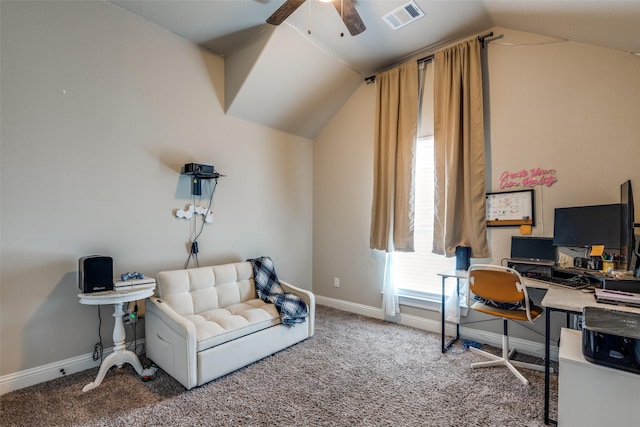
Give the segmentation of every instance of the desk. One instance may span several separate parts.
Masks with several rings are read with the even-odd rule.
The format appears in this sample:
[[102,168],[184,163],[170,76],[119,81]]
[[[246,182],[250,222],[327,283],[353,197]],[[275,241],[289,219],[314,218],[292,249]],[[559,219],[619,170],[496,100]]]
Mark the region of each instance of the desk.
[[[605,308],[611,310],[616,310],[635,313],[640,313],[640,308],[598,303],[595,299],[594,294],[572,289],[549,285],[541,304],[545,309],[546,316],[545,323],[545,391],[544,420],[545,424],[554,423],[556,422],[549,419],[549,396],[550,354],[550,316],[553,311],[563,312],[569,314],[582,314],[583,308],[589,306]],[[525,282],[535,282],[535,280],[529,280],[525,279]]]
[[141,375],[143,370],[140,361],[135,353],[126,349],[125,344],[126,333],[123,322],[123,317],[126,313],[123,310],[123,304],[127,302],[139,300],[147,298],[153,295],[155,287],[139,290],[110,291],[91,293],[79,293],[78,296],[81,304],[92,305],[98,305],[113,304],[115,321],[113,335],[114,349],[113,353],[106,357],[101,364],[98,374],[95,380],[82,388],[83,393],[99,386],[110,368],[115,365],[121,368],[124,363],[129,363],[134,367],[137,373]]

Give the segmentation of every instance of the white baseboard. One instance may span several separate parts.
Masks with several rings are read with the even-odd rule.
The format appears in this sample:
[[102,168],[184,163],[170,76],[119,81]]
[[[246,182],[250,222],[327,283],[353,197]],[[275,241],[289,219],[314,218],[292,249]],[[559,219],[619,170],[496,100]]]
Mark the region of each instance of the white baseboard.
[[358,314],[377,319],[382,320],[384,317],[382,309],[342,300],[316,295],[315,298],[317,304],[353,313]]
[[[94,361],[92,352],[82,355],[59,361],[33,368],[17,372],[0,377],[0,395],[44,382],[100,366],[100,360]],[[103,350],[103,359],[113,352],[113,347]],[[137,345],[144,344],[145,339],[137,339]]]
[[[378,308],[341,300],[316,295],[316,300],[317,304],[322,305],[365,316],[381,320],[385,318],[382,308]],[[470,340],[500,348],[502,344],[502,335],[462,326],[461,324],[460,333],[461,338]],[[439,334],[441,333],[441,323],[439,321],[402,313],[396,317],[398,323],[407,326]],[[515,348],[521,353],[538,357],[544,358],[544,344],[518,338],[510,337],[509,339],[510,347]],[[455,333],[455,324],[447,323],[445,329],[447,336],[452,337]],[[558,346],[551,346],[550,351],[550,360],[558,360]]]

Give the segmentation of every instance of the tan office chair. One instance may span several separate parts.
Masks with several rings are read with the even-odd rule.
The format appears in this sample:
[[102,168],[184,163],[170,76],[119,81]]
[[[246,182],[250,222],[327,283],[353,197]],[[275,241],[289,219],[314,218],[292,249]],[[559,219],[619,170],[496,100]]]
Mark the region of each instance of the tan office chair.
[[[471,308],[479,312],[503,318],[502,357],[471,347],[470,350],[491,359],[490,361],[473,363],[470,367],[477,368],[499,366],[505,366],[527,386],[528,380],[515,368],[518,367],[544,371],[544,366],[510,360],[516,350],[509,350],[507,326],[507,319],[532,322],[543,314],[543,309],[532,304],[529,299],[526,287],[522,278],[516,270],[510,268],[492,265],[477,264],[470,267],[468,272],[469,276],[469,288],[471,292],[487,302],[476,302]],[[522,306],[518,308],[513,308],[518,305]]]

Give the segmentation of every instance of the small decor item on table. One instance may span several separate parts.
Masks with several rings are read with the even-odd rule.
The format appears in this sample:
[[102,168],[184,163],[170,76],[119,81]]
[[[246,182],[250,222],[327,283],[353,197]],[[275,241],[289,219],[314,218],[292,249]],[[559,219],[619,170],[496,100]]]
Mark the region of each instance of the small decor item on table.
[[121,279],[123,282],[132,279],[144,279],[144,275],[141,273],[135,272],[131,273],[127,272],[127,273],[121,275]]

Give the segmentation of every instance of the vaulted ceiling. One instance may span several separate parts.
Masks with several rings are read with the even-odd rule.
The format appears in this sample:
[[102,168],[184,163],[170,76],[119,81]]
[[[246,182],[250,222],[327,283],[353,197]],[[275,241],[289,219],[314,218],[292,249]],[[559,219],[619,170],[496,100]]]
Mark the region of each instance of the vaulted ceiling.
[[267,24],[265,20],[283,4],[285,0],[108,0],[114,4],[225,57],[225,107],[228,114],[308,138],[314,138],[359,85],[365,77],[418,54],[429,53],[446,44],[475,35],[494,27],[504,27],[640,54],[640,1],[620,0],[574,0],[556,1],[534,0],[413,0],[425,16],[395,31],[384,21],[383,16],[406,4],[410,0],[352,0],[367,29],[353,37],[344,27],[336,7],[316,0],[307,0],[279,26]]

